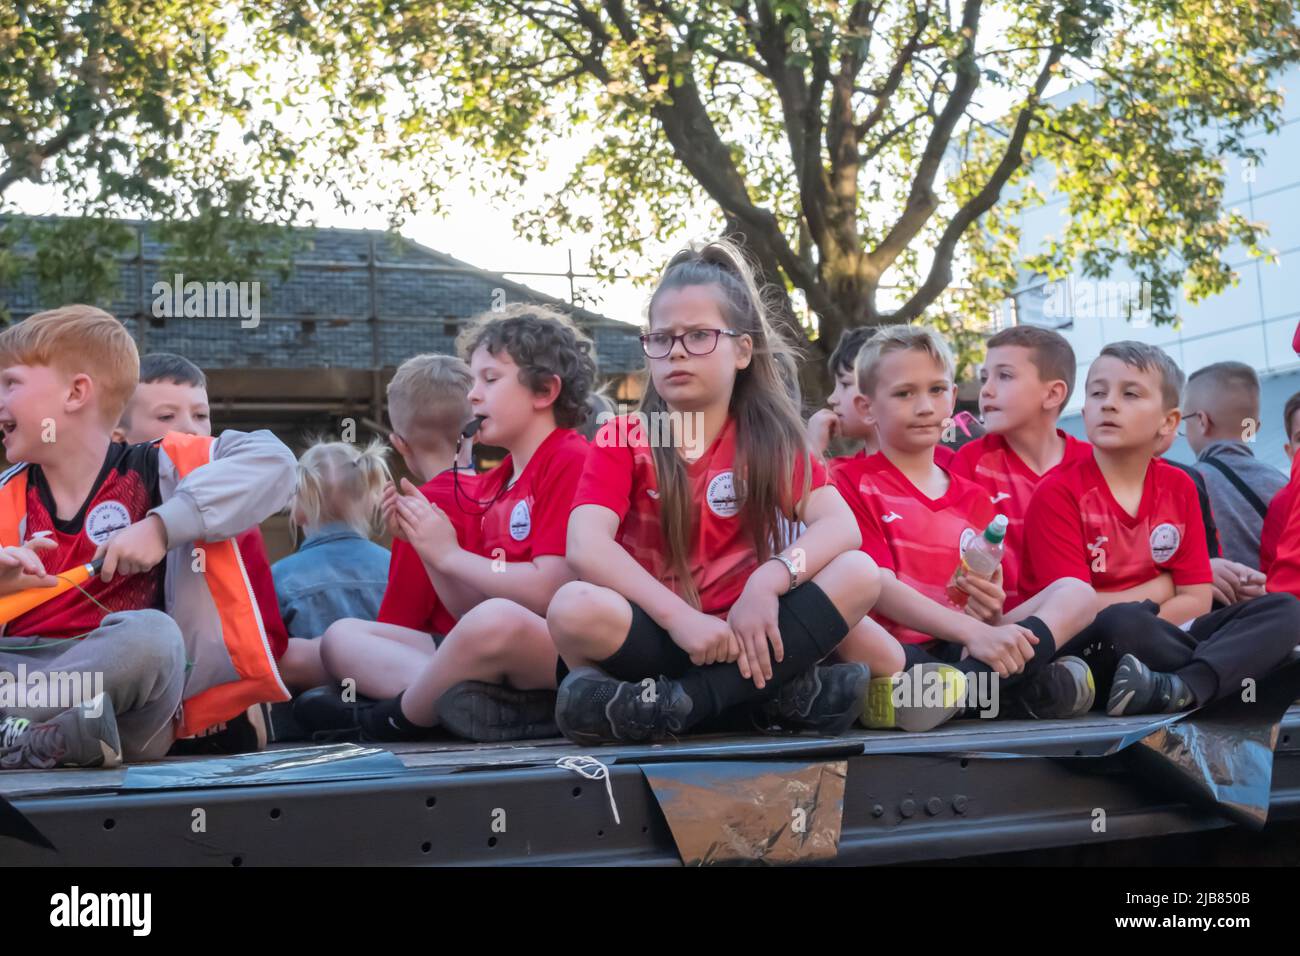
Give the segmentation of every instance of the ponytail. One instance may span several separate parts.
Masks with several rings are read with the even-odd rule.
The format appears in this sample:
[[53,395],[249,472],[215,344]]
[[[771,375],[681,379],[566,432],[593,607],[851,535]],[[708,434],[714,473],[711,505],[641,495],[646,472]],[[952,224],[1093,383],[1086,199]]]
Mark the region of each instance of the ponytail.
[[297,463],[295,488],[290,507],[301,515],[303,525],[309,528],[331,523],[343,523],[359,534],[369,538],[379,530],[381,501],[384,488],[392,478],[386,459],[388,449],[384,442],[374,439],[362,449],[348,443],[332,441],[317,441],[304,452]]

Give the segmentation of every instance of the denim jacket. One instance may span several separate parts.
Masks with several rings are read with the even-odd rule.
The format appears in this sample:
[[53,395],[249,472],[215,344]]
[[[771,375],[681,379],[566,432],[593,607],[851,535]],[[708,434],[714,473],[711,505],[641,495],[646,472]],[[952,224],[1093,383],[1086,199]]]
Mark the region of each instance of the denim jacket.
[[387,582],[390,552],[340,523],[322,525],[303,541],[297,552],[274,563],[271,570],[283,620],[290,637],[317,638],[336,620],[350,617],[373,621],[377,615]]

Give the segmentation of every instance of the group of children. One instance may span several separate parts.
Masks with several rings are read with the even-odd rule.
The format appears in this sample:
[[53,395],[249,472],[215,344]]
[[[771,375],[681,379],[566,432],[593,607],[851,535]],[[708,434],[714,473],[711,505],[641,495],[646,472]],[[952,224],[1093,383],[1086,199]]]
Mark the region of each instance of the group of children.
[[[645,390],[637,414],[593,418],[596,361],[589,339],[563,314],[518,304],[480,316],[458,339],[459,357],[420,354],[401,365],[387,390],[392,446],[416,481],[392,482],[382,447],[321,441],[297,460],[268,432],[211,434],[203,373],[175,355],[138,358],[126,329],[102,311],[77,306],[36,315],[0,333],[0,429],[12,467],[0,486],[0,594],[54,584],[56,572],[101,559],[98,575],[5,623],[0,668],[94,669],[105,674],[97,707],[7,708],[0,723],[0,767],[101,765],[174,753],[234,752],[266,745],[266,705],[292,696],[295,720],[316,739],[416,740],[441,730],[477,742],[564,735],[580,743],[657,740],[703,730],[802,731],[833,735],[861,725],[919,731],[981,708],[973,688],[997,683],[1012,715],[1035,718],[1168,713],[1209,704],[1269,675],[1300,642],[1300,601],[1259,572],[1265,517],[1202,504],[1228,489],[1263,490],[1225,428],[1250,393],[1237,368],[1202,371],[1189,382],[1161,349],[1128,341],[1108,345],[1087,372],[1083,443],[1056,427],[1075,386],[1075,356],[1060,334],[1026,326],[992,336],[982,370],[980,437],[955,412],[954,360],[942,339],[922,324],[847,331],[829,361],[836,384],[826,409],[802,421],[795,362],[738,247],[719,240],[673,257],[648,303]],[[298,552],[269,568],[256,524],[282,508],[306,534]],[[1218,482],[1163,460],[1182,418]],[[1005,525],[1001,564],[988,576],[965,563],[969,544]],[[474,441],[503,450],[504,460],[481,475],[470,464]],[[1298,554],[1286,514],[1275,534],[1277,554]],[[862,442],[860,453],[827,458],[833,442]],[[370,540],[380,524],[393,538],[391,555]]]

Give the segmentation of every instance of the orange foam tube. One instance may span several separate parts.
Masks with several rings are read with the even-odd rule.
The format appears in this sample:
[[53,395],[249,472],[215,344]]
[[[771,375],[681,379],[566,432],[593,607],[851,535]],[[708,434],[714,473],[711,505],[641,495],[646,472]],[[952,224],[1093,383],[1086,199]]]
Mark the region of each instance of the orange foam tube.
[[74,567],[59,574],[59,583],[55,586],[29,588],[0,598],[0,623],[7,623],[34,608],[86,581],[97,572],[91,563]]

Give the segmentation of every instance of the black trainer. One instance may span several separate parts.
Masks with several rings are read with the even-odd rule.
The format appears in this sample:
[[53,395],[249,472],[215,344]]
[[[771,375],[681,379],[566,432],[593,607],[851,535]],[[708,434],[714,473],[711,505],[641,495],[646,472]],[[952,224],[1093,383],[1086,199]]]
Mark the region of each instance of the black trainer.
[[555,717],[559,730],[568,738],[579,743],[640,742],[663,739],[682,732],[694,704],[679,682],[662,677],[638,682],[619,681],[593,668],[579,668],[568,675],[558,689]]
[[1153,671],[1132,654],[1124,654],[1116,669],[1107,705],[1107,713],[1111,716],[1170,713],[1188,709],[1196,704],[1190,690],[1182,679],[1172,674]]
[[550,690],[520,690],[500,685],[474,681],[466,681],[455,685],[442,695],[438,703],[438,721],[449,732],[464,739],[479,742],[496,742],[556,737],[560,735],[555,719],[557,692]]
[[1095,701],[1095,682],[1089,665],[1079,657],[1067,655],[1052,660],[1040,675],[1016,692],[1015,701],[1026,716],[1036,719],[1060,719],[1077,717],[1089,712]]
[[168,756],[209,755],[233,755],[264,751],[269,740],[269,717],[270,705],[260,703],[251,706],[248,710],[200,735],[176,740],[169,752]]
[[870,684],[870,669],[863,663],[843,663],[831,665],[815,665],[798,677],[782,685],[774,698],[766,702],[761,709],[762,718],[770,724],[789,731],[809,731],[825,735],[837,736],[848,730],[861,712]]
[[374,706],[375,700],[359,695],[354,703],[343,699],[343,688],[339,685],[326,685],[306,691],[293,701],[293,717],[309,734],[312,740],[358,741],[361,735],[361,718],[364,711]]

